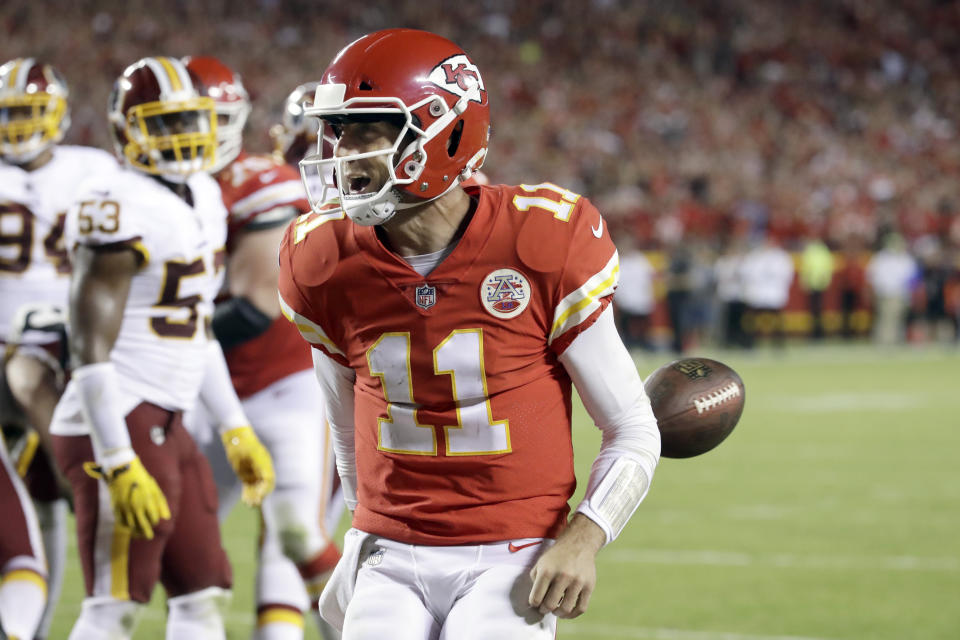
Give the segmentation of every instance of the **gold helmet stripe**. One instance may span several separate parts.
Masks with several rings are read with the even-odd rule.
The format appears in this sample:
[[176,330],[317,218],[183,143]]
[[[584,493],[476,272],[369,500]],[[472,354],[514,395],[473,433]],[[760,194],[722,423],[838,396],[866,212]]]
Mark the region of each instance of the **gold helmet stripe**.
[[[20,58],[15,61],[10,73],[9,87],[14,90],[20,93],[24,92],[27,79],[29,75],[29,71],[35,60],[31,58]],[[21,75],[21,69],[23,73]]]
[[159,85],[160,95],[164,96],[168,95],[174,91],[171,75],[168,67],[173,65],[164,65],[162,62],[163,58],[155,57],[157,58],[146,58],[141,62],[150,68]]
[[166,72],[174,92],[179,92],[184,88],[178,70],[168,57],[157,57],[156,60],[158,60]]

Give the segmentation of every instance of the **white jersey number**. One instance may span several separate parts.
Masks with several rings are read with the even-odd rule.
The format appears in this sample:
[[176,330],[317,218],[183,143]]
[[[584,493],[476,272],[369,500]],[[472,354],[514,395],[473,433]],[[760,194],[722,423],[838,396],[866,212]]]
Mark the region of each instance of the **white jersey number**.
[[530,196],[513,196],[513,205],[518,211],[527,212],[531,207],[542,209],[553,214],[554,218],[567,222],[580,195],[551,183],[543,183],[535,185],[520,184],[520,188],[529,193],[538,193],[542,195]]
[[[511,452],[508,420],[494,420],[487,390],[483,359],[483,335],[481,329],[462,329],[451,332],[433,351],[434,375],[450,375],[458,424],[444,426],[447,456],[495,455]],[[417,404],[414,400],[410,359],[410,334],[405,332],[384,333],[366,353],[371,374],[380,378],[387,405],[387,417],[378,419],[378,450],[418,455],[438,455],[436,432],[432,425],[422,425],[417,422]]]

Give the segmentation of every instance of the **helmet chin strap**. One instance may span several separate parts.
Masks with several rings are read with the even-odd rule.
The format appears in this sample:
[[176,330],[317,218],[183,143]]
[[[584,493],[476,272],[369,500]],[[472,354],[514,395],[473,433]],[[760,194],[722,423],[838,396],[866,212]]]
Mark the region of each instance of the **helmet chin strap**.
[[344,211],[353,222],[362,226],[377,226],[385,223],[391,219],[400,211],[427,204],[442,197],[448,193],[462,181],[460,175],[441,193],[433,197],[412,202],[400,202],[398,190],[392,188],[375,203],[365,203],[355,207],[344,207]]

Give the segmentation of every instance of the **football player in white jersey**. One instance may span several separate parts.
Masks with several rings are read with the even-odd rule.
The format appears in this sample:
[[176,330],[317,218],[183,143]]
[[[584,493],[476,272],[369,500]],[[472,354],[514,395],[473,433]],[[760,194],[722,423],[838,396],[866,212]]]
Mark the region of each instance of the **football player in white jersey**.
[[[342,500],[330,501],[334,475],[333,453],[313,372],[310,350],[294,327],[281,316],[277,294],[277,251],[284,228],[292,219],[311,210],[298,172],[280,159],[267,155],[243,152],[242,133],[251,102],[239,76],[217,58],[202,56],[184,59],[188,70],[200,78],[204,93],[213,99],[219,116],[217,160],[211,171],[220,185],[229,214],[226,290],[214,313],[213,330],[224,349],[233,384],[256,431],[277,463],[276,489],[265,501],[262,509],[264,530],[259,551],[256,594],[257,616],[256,640],[303,640],[303,612],[310,608],[325,640],[340,636],[319,617],[318,598],[341,554],[330,538],[343,511]],[[187,426],[210,459],[218,484],[221,516],[225,516],[235,500],[235,475],[222,472],[225,462],[201,416],[188,413]]]
[[216,119],[212,100],[198,94],[194,78],[177,58],[147,57],[129,66],[115,83],[109,104],[109,122],[116,149],[129,170],[87,181],[68,214],[65,235],[74,266],[69,299],[72,376],[54,414],[51,430],[56,458],[73,489],[78,539],[87,595],[70,640],[131,638],[139,612],[159,580],[168,594],[167,638],[224,639],[220,602],[231,585],[231,570],[220,540],[215,489],[209,466],[182,424],[182,414],[199,400],[216,419],[229,459],[244,483],[243,498],[257,506],[273,486],[273,469],[269,455],[254,434],[235,394],[219,344],[210,338],[209,321],[214,296],[221,283],[227,217],[217,184],[204,171],[214,163]]
[[[49,598],[43,620],[31,637],[46,638],[60,589],[66,557],[66,482],[57,477],[50,459],[49,421],[64,384],[62,311],[66,306],[70,267],[63,241],[64,220],[78,184],[88,176],[117,170],[116,160],[105,151],[87,147],[59,145],[70,125],[68,86],[61,74],[51,65],[33,58],[17,58],[0,65],[0,344],[6,344],[0,375],[0,423],[13,444],[13,468],[24,476],[26,486],[36,506],[49,572]],[[0,517],[12,517],[4,511]]]

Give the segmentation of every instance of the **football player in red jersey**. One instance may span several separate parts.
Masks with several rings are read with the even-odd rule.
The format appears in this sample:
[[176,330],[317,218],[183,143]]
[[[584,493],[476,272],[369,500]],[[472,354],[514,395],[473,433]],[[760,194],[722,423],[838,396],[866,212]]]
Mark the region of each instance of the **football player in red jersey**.
[[[242,131],[251,106],[240,76],[215,57],[185,58],[186,67],[203,81],[205,94],[213,98],[218,115],[217,160],[211,170],[222,190],[229,217],[227,248],[227,296],[216,304],[213,328],[224,349],[233,384],[255,429],[276,462],[277,489],[265,500],[262,509],[265,531],[260,550],[257,581],[257,640],[300,640],[303,636],[303,611],[309,607],[316,612],[319,595],[340,554],[323,524],[327,509],[335,512],[335,522],[343,511],[342,502],[330,504],[331,485],[334,478],[333,454],[312,371],[310,351],[293,327],[281,317],[277,293],[277,248],[288,221],[310,210],[297,170],[271,155],[248,154],[242,150]],[[223,461],[213,467],[220,470],[221,516],[226,515],[236,500],[236,478]],[[205,448],[214,460],[224,457],[214,438],[213,446]],[[323,635],[329,639],[336,633],[315,614]]]
[[[336,141],[329,156],[321,149],[300,163],[306,174],[335,177],[310,197],[314,212],[291,223],[281,246],[279,288],[283,310],[312,345],[353,527],[344,542],[344,555],[321,599],[321,613],[351,640],[451,638],[553,639],[558,617],[575,617],[585,612],[596,581],[595,554],[619,534],[646,494],[661,452],[658,428],[636,367],[616,331],[610,304],[618,279],[617,253],[601,214],[583,197],[555,184],[463,186],[487,155],[490,104],[479,69],[459,47],[443,37],[422,31],[393,29],[366,35],[343,49],[326,70],[306,115],[317,116]],[[567,503],[575,487],[571,433],[571,394],[574,385],[603,436],[584,498],[571,518]]]
[[285,100],[280,122],[271,127],[269,134],[274,144],[275,155],[282,158],[288,164],[298,166],[299,161],[315,149],[319,130],[318,124],[315,118],[307,118],[304,113],[305,108],[311,105],[318,82],[308,82],[298,86],[289,94]]

